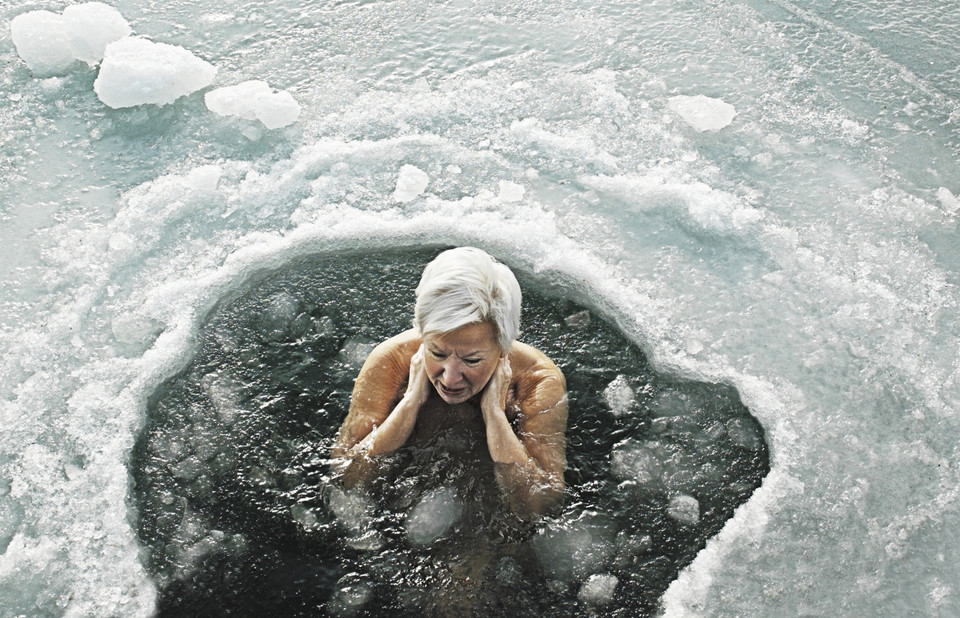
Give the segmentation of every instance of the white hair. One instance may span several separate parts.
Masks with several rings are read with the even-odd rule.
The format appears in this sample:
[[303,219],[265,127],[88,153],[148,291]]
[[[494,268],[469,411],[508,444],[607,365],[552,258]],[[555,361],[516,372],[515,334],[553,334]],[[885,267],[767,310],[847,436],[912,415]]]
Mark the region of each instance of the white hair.
[[510,350],[512,344],[519,334],[521,306],[521,293],[519,285],[511,270],[480,249],[469,247],[461,247],[441,252],[424,270],[416,292],[414,326],[422,336],[428,333],[445,333],[473,323],[489,322],[495,329],[499,347],[505,352]]

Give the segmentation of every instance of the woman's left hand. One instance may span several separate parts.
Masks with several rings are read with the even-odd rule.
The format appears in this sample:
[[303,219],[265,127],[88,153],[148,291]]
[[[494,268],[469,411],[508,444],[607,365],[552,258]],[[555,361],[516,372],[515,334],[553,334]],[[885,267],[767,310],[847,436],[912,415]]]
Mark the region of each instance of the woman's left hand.
[[512,376],[512,371],[508,357],[503,357],[499,359],[498,365],[485,388],[481,400],[481,408],[484,415],[494,414],[498,412],[501,414],[506,410],[511,384]]

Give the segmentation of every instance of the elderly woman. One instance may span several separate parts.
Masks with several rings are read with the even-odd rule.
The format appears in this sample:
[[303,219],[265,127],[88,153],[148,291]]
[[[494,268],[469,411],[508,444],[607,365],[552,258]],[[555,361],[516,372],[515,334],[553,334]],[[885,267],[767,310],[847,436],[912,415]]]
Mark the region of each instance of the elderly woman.
[[513,272],[479,249],[466,247],[445,251],[426,267],[416,291],[414,328],[386,340],[373,350],[359,373],[353,392],[349,413],[340,430],[332,454],[347,465],[342,479],[346,488],[367,481],[377,472],[376,458],[445,431],[475,425],[484,436],[497,484],[512,511],[523,518],[537,517],[559,503],[564,492],[565,442],[567,407],[565,380],[557,366],[539,350],[514,340],[519,332],[521,292]]

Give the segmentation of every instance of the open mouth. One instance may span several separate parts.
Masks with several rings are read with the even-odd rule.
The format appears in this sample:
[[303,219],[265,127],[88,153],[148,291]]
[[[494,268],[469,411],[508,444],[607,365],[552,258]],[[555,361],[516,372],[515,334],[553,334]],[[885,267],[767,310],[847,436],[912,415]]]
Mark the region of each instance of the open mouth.
[[437,385],[442,395],[447,397],[454,398],[459,396],[466,392],[466,387],[463,387],[455,389],[451,389],[440,383],[437,384]]

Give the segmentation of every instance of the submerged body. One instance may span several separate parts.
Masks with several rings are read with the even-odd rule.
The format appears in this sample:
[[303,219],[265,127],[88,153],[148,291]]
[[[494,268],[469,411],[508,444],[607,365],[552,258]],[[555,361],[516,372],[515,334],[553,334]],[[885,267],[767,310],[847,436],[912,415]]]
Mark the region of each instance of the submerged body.
[[[481,321],[443,334],[420,335],[414,328],[379,344],[367,359],[356,381],[349,413],[338,434],[332,456],[345,461],[343,484],[349,488],[368,481],[377,474],[377,458],[405,446],[419,447],[444,434],[485,442],[486,459],[492,463],[495,478],[511,511],[526,519],[541,515],[560,503],[564,492],[565,444],[567,405],[565,381],[561,372],[548,357],[533,347],[515,341],[502,357],[493,335],[493,326]],[[473,452],[477,445],[467,445]]]

